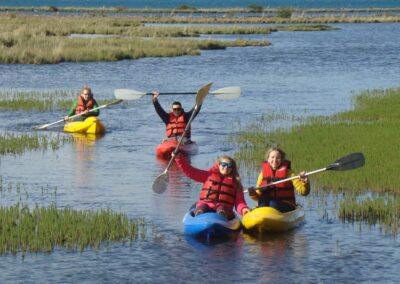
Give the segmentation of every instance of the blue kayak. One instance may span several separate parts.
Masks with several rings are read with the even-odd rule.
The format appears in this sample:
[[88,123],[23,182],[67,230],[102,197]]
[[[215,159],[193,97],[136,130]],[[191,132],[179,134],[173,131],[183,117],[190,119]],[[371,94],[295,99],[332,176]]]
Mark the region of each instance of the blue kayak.
[[198,237],[213,238],[220,238],[229,237],[233,234],[239,232],[241,228],[241,221],[236,217],[233,219],[228,221],[225,217],[219,214],[215,213],[204,213],[194,217],[194,213],[192,209],[187,213],[186,213],[183,219],[184,229],[185,234],[194,236]]

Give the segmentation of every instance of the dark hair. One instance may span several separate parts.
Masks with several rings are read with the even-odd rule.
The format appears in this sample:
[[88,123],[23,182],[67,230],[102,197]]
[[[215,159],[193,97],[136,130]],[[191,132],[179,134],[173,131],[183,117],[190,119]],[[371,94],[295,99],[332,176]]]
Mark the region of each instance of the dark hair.
[[170,105],[180,105],[178,106],[182,107],[181,103],[179,101],[175,101]]

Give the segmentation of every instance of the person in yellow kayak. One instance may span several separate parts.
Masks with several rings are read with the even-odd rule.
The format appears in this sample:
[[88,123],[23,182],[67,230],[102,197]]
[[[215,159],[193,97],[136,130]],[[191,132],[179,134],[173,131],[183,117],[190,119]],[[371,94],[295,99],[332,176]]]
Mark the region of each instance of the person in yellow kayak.
[[[153,91],[152,94],[152,101],[156,111],[159,116],[166,126],[166,135],[168,140],[172,139],[177,140],[181,137],[191,116],[195,110],[194,107],[189,111],[185,112],[180,102],[174,101],[171,105],[171,111],[167,113],[162,107],[157,99],[160,94],[159,92]],[[191,138],[191,129],[189,125],[189,128],[186,132],[182,142],[186,144],[192,143]],[[198,110],[195,116],[200,112],[201,106],[199,106]]]
[[65,121],[69,119],[69,117],[74,115],[81,114],[83,115],[81,116],[80,116],[73,120],[85,120],[87,117],[92,116],[98,116],[100,113],[99,109],[98,109],[91,111],[89,111],[95,108],[98,108],[98,105],[96,101],[93,96],[93,94],[90,87],[86,86],[81,90],[81,91],[80,95],[74,100],[73,104],[68,113],[64,118]]
[[243,188],[240,179],[235,160],[228,156],[223,156],[219,157],[211,168],[207,170],[198,169],[190,165],[187,159],[182,154],[178,153],[176,156],[174,153],[176,163],[183,173],[190,178],[203,184],[199,199],[195,206],[195,216],[208,212],[215,212],[224,216],[229,220],[234,218],[235,214],[233,210],[235,208],[239,215],[244,215],[251,211],[250,210],[244,198]]
[[[258,201],[258,207],[272,207],[282,212],[288,212],[296,209],[295,191],[302,196],[308,195],[310,191],[310,183],[304,171],[299,174],[300,178],[270,186],[262,190],[251,187],[248,189],[249,195],[253,200]],[[291,168],[291,162],[286,159],[286,155],[284,151],[278,148],[271,148],[266,152],[265,161],[262,165],[262,170],[257,180],[256,187],[264,186],[270,183],[284,179],[289,177],[296,176],[295,172]]]

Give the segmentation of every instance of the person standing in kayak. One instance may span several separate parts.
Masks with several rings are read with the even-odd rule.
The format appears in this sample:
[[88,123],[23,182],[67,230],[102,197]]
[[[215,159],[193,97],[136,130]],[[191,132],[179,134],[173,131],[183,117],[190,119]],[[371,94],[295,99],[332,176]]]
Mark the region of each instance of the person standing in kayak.
[[[310,186],[309,179],[305,176],[305,172],[303,171],[299,173],[300,178],[278,184],[268,187],[262,191],[253,187],[248,188],[249,195],[253,200],[258,201],[258,207],[272,207],[282,212],[288,212],[296,209],[295,191],[302,196],[308,195],[310,191]],[[291,169],[291,165],[290,161],[286,159],[286,155],[284,151],[278,148],[271,148],[266,152],[265,161],[262,165],[262,170],[257,180],[256,187],[264,186],[270,183],[290,177],[295,176],[295,172]]]
[[84,86],[80,94],[74,101],[72,106],[70,110],[66,116],[64,116],[64,120],[68,120],[70,116],[76,115],[78,114],[82,114],[77,120],[83,120],[90,116],[97,116],[101,113],[98,109],[93,111],[89,111],[95,108],[98,108],[98,105],[96,101],[93,97],[93,94],[91,90],[88,86]]
[[199,199],[195,206],[195,216],[208,212],[215,212],[224,216],[229,220],[235,217],[234,208],[238,214],[243,215],[247,214],[250,210],[244,198],[243,188],[240,179],[236,163],[230,156],[222,156],[218,158],[213,166],[207,170],[198,169],[190,165],[186,158],[181,154],[177,154],[175,157],[175,161],[183,173],[190,178],[203,184]]
[[[174,101],[171,106],[171,111],[167,113],[162,107],[157,99],[160,94],[159,92],[153,91],[152,94],[152,101],[156,111],[159,116],[166,126],[166,135],[168,140],[172,139],[177,141],[182,135],[191,116],[195,110],[194,107],[189,111],[185,112],[180,102]],[[186,132],[183,140],[183,144],[187,144],[192,143],[191,138],[191,129],[189,125],[189,128]],[[199,106],[198,110],[195,116],[200,112],[201,106]]]

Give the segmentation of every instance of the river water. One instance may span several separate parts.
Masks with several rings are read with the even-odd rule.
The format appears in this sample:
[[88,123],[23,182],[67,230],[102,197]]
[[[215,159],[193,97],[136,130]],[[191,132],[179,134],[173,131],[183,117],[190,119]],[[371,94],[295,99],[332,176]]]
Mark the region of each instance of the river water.
[[[110,208],[133,217],[143,217],[155,227],[149,229],[147,237],[131,244],[117,243],[95,250],[89,249],[82,252],[69,252],[60,247],[50,254],[0,255],[0,283],[15,283],[59,282],[68,283],[211,283],[236,281],[240,283],[344,283],[374,282],[395,283],[399,278],[398,262],[400,258],[399,238],[386,236],[379,228],[343,223],[338,219],[332,197],[317,194],[318,189],[314,188],[309,197],[299,199],[306,209],[306,224],[289,234],[266,236],[258,240],[242,233],[231,241],[206,243],[183,236],[182,217],[198,196],[200,185],[186,178],[174,167],[170,170],[169,189],[160,196],[151,191],[152,182],[164,170],[166,163],[155,158],[155,147],[163,138],[164,127],[155,112],[148,96],[101,111],[101,117],[108,130],[105,136],[95,141],[80,137],[55,151],[33,151],[20,156],[2,156],[0,162],[0,173],[4,183],[22,184],[22,196],[12,192],[2,192],[1,206],[17,203],[20,198],[26,203],[46,206],[54,201],[59,207],[68,206],[77,209],[91,209]],[[91,86],[97,98],[112,98],[114,88],[128,88],[148,92],[155,89],[161,91],[194,91],[208,82],[213,82],[213,90],[228,86],[242,86],[242,95],[238,100],[222,101],[210,95],[206,98],[201,112],[192,125],[193,138],[199,145],[199,153],[191,158],[192,165],[205,170],[219,154],[234,154],[235,148],[225,140],[228,135],[236,132],[239,124],[243,126],[262,115],[278,111],[296,115],[326,115],[350,109],[352,95],[363,89],[398,87],[400,70],[400,24],[351,24],[337,26],[341,30],[316,32],[277,32],[267,36],[247,35],[243,37],[256,39],[265,38],[273,44],[268,47],[231,48],[221,51],[204,51],[201,56],[187,56],[175,58],[148,58],[131,61],[83,63],[69,63],[54,65],[0,65],[0,90],[51,90],[55,89],[78,90],[86,83]],[[32,126],[59,120],[65,112],[11,112],[2,110],[0,114],[0,131],[29,132]],[[172,100],[180,100],[187,110],[194,104],[194,96],[159,97],[165,109]],[[257,173],[241,170],[245,186],[254,185]],[[61,126],[48,130],[46,135],[69,135],[61,133]],[[232,36],[218,36],[229,41]],[[248,199],[249,206],[255,203]]]

